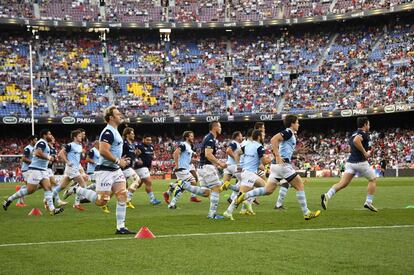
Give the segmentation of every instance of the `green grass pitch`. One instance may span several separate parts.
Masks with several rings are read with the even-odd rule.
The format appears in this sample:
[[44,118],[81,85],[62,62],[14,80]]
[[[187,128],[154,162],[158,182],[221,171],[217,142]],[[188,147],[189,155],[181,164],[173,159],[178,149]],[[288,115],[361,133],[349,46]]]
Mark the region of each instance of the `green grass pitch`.
[[[0,209],[0,274],[204,274],[330,274],[334,273],[351,274],[414,274],[414,210],[405,207],[414,204],[414,178],[379,178],[374,204],[381,210],[376,214],[362,208],[366,193],[366,181],[362,179],[355,180],[348,188],[338,193],[330,202],[328,210],[323,212],[319,218],[309,221],[304,221],[293,190],[289,190],[285,204],[289,209],[283,212],[272,209],[278,194],[259,198],[260,206],[254,206],[257,216],[242,216],[235,214],[236,221],[214,221],[206,219],[209,203],[205,197],[201,203],[190,203],[188,193],[184,194],[179,202],[177,210],[169,210],[164,202],[158,206],[150,206],[144,189],[138,190],[133,201],[137,209],[127,209],[127,227],[136,230],[145,225],[159,238],[151,239],[135,239],[130,236],[109,240],[121,236],[115,235],[115,201],[110,202],[111,214],[104,214],[99,207],[85,203],[86,212],[79,212],[70,206],[59,216],[26,216],[32,207],[42,208],[43,191],[39,191],[34,195],[26,198],[27,208],[18,208],[12,205],[7,212]],[[305,189],[310,210],[320,209],[320,195],[339,179],[311,179]],[[166,189],[167,181],[155,181],[154,186],[157,198],[162,200],[162,192]],[[14,193],[16,185],[0,184],[0,197]],[[219,211],[223,212],[228,205],[226,200],[230,192],[221,193]],[[208,234],[232,232],[235,234]],[[68,202],[73,202],[74,197],[70,197]],[[407,228],[400,225],[412,225]],[[22,244],[8,246],[4,244]],[[80,240],[75,242],[58,242]]]

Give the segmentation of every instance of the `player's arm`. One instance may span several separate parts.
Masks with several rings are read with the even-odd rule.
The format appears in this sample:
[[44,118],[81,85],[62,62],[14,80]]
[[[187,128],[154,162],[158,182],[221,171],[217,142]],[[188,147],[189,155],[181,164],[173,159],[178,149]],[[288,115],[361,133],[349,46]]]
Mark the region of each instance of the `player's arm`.
[[26,148],[23,153],[22,160],[21,158],[22,162],[23,162],[27,164],[31,164],[31,160],[29,159],[30,155],[30,150],[27,148]]
[[229,146],[226,150],[226,154],[232,158],[235,159],[235,154],[231,146]]
[[356,135],[354,138],[353,142],[356,148],[363,154],[366,159],[370,157],[370,153],[366,151],[362,144],[363,138],[361,135]]
[[88,153],[88,154],[85,161],[86,161],[86,163],[96,164],[95,163],[93,160],[94,154],[93,150],[90,150]]
[[227,167],[227,164],[220,161],[213,155],[213,149],[211,148],[205,148],[205,152],[204,152],[206,157],[209,161],[215,165],[220,167],[224,169],[225,168]]
[[[258,155],[261,161],[261,165],[263,165],[263,167],[270,163],[271,163],[271,159],[268,155],[264,154],[266,153],[264,147],[262,146],[260,146],[257,150]],[[265,169],[260,169],[263,170]]]
[[60,150],[58,155],[61,160],[63,160],[63,162],[67,165],[71,167],[74,164],[70,163],[70,162],[67,157],[67,153],[69,153],[71,149],[71,145],[69,144],[66,145]]
[[45,147],[46,149],[46,144],[43,142],[39,142],[36,146],[34,153],[34,156],[45,160],[52,161],[54,160],[54,158],[53,156],[49,156],[44,153]]
[[181,154],[182,151],[181,146],[177,147],[173,153],[173,157],[175,165],[174,169],[177,170],[179,167],[179,158]]
[[277,164],[283,164],[285,163],[281,156],[280,155],[279,150],[279,146],[280,142],[284,140],[284,138],[281,133],[277,133],[279,134],[274,135],[271,140],[272,150],[272,152],[275,158]]
[[122,168],[126,167],[129,163],[129,159],[124,157],[120,158],[121,159],[115,157],[110,151],[111,144],[114,142],[114,137],[112,133],[113,132],[107,131],[103,133],[100,139],[99,146],[99,151],[101,156],[107,160],[108,160],[118,165]]

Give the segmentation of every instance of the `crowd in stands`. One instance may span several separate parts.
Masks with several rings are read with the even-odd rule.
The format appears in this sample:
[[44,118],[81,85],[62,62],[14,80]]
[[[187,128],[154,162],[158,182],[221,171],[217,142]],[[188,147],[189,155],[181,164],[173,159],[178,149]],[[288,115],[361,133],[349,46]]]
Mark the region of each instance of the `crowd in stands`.
[[168,1],[142,0],[106,0],[104,6],[100,7],[100,1],[92,0],[5,0],[0,2],[0,17],[25,18],[34,18],[34,4],[39,5],[39,18],[49,20],[66,20],[90,22],[102,21],[119,22],[135,22],[139,23],[158,22],[173,22],[177,23],[200,22],[212,22],[245,21],[249,20],[254,21],[287,18],[297,18],[313,16],[320,16],[334,14],[342,14],[380,8],[388,8],[398,5],[412,2],[412,0],[385,0],[381,1],[363,0],[237,0],[177,0],[167,7]]
[[[298,153],[294,157],[293,163],[298,169],[319,171],[323,170],[338,171],[346,161],[349,155],[349,132],[337,132],[333,131],[329,133],[303,131],[298,133],[297,149]],[[411,129],[397,129],[391,128],[385,131],[371,131],[370,136],[371,140],[370,144],[371,154],[370,163],[376,167],[383,160],[387,160],[387,168],[409,168],[414,169],[414,131]],[[172,154],[180,141],[180,137],[157,136],[152,138],[153,142],[155,159],[153,161],[152,174],[157,175],[162,175],[166,173],[172,173],[174,166]],[[0,138],[0,155],[8,155],[21,154],[26,144],[25,140],[17,138],[10,139]],[[221,136],[218,143],[217,156],[219,159],[226,160],[226,149],[230,140],[227,136]],[[13,171],[20,165],[18,159],[6,158],[2,158],[0,170]],[[199,154],[202,141],[202,136],[196,136],[194,145],[195,149]],[[61,139],[57,138],[57,142],[56,146],[59,151],[61,145],[70,140],[66,139]],[[271,153],[271,148],[269,144],[270,136],[265,141],[267,153]],[[92,148],[92,142],[84,145],[86,150]]]
[[[140,115],[195,115],[293,112],[297,113],[368,108],[394,104],[414,104],[414,25],[404,24],[370,27],[351,27],[335,32],[322,31],[298,33],[285,31],[279,34],[256,34],[246,33],[225,38],[212,35],[196,38],[178,37],[169,41],[160,41],[157,37],[124,35],[109,37],[103,44],[95,34],[73,33],[69,39],[61,34],[39,33],[40,39],[34,41],[34,95],[35,117],[49,116],[52,111],[55,116],[98,116],[107,105],[117,104],[128,117]],[[30,116],[30,91],[28,49],[30,37],[5,34],[1,36],[3,41],[0,46],[0,116],[12,115],[26,117]],[[225,80],[225,76],[232,76],[231,80]]]

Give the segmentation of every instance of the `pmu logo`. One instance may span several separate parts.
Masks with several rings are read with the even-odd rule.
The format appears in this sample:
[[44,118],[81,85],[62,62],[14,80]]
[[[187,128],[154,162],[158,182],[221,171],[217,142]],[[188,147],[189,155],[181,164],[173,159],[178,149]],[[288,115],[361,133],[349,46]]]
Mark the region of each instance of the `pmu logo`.
[[75,124],[76,120],[74,117],[63,117],[61,120],[63,124]]
[[273,120],[273,115],[271,114],[268,114],[264,115],[260,115],[260,120]]
[[153,123],[165,123],[166,121],[166,117],[153,117],[152,120]]
[[207,122],[218,121],[220,118],[220,116],[207,116],[206,119]]
[[9,117],[3,117],[3,119],[2,119],[4,124],[16,124],[18,120],[17,119],[16,117],[12,117],[8,116]]

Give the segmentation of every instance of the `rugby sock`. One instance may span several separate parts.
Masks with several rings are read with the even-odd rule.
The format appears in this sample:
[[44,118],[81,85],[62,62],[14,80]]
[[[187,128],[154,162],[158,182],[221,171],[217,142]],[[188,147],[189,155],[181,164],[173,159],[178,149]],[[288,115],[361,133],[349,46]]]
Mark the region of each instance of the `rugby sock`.
[[367,194],[366,201],[366,203],[372,204],[374,197],[374,195]]
[[333,197],[336,192],[336,190],[332,187],[331,187],[326,194],[327,198],[330,199]]
[[57,186],[53,188],[52,187],[53,194],[54,196],[58,194],[62,189],[60,185]]
[[133,196],[133,193],[129,191],[127,193],[127,200],[128,202],[132,200]]
[[53,195],[52,191],[45,191],[44,193],[44,197],[48,206],[49,210],[49,211],[53,211],[55,208],[53,202]]
[[[24,198],[24,196],[18,199],[18,203],[23,204],[25,203]],[[28,186],[25,185],[21,186],[21,189],[27,189],[27,187]]]
[[156,199],[154,194],[155,193],[151,192],[146,193],[148,194],[150,201],[154,201]]
[[76,194],[75,199],[75,205],[80,205],[80,201],[81,199],[80,194]]
[[288,189],[288,188],[282,186],[280,189],[278,197],[276,204],[276,207],[280,207],[282,206],[286,196]]
[[20,190],[12,195],[6,200],[11,201],[13,201],[14,200],[25,196],[29,194],[28,193],[27,188],[21,188]]
[[250,191],[246,193],[244,197],[246,201],[249,198],[259,196],[264,196],[266,193],[265,188],[263,187],[259,188],[257,188]]
[[297,199],[299,203],[304,215],[308,214],[310,212],[308,208],[307,207],[307,203],[306,198],[305,191],[297,191],[296,194]]
[[246,203],[252,204],[253,202],[256,198],[257,197],[251,197],[246,200],[248,202]]
[[217,192],[211,192],[210,197],[210,204],[209,217],[214,217],[217,211],[219,200],[219,193]]
[[172,199],[170,203],[171,206],[174,206],[179,198],[180,198],[183,192],[177,192],[177,193]]
[[235,201],[234,199],[231,204],[229,206],[226,211],[231,214],[232,214],[236,206]]
[[61,201],[58,193],[53,192],[53,198],[55,201],[55,203],[60,203]]
[[228,189],[232,190],[233,191],[238,193],[240,188],[239,187],[238,185],[229,185]]
[[193,198],[197,197],[198,196],[192,193],[191,194],[192,199]]
[[87,188],[79,187],[77,187],[76,190],[76,194],[78,194],[84,197],[93,203],[95,203],[97,199],[97,194],[96,192],[92,190],[88,190]]
[[96,190],[96,183],[93,183],[88,186],[87,185],[87,189],[92,190]]
[[169,196],[170,194],[170,196],[172,195],[174,190],[176,186],[177,185],[173,182],[169,184],[169,187],[167,192]]
[[232,201],[237,197],[238,193],[238,191],[236,192],[237,191],[233,191],[230,197],[230,198]]
[[197,195],[204,196],[205,190],[209,190],[205,187],[193,186],[188,182],[183,181],[182,186],[183,188],[192,193]]
[[125,227],[126,206],[126,204],[127,203],[118,201],[117,203],[116,210],[116,214],[117,228],[118,230]]

